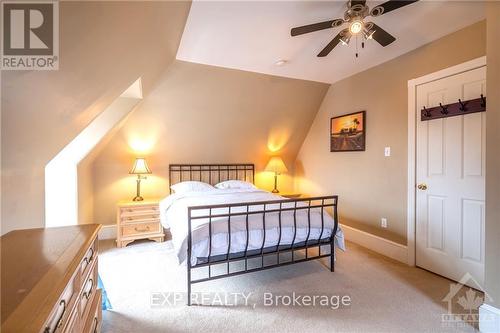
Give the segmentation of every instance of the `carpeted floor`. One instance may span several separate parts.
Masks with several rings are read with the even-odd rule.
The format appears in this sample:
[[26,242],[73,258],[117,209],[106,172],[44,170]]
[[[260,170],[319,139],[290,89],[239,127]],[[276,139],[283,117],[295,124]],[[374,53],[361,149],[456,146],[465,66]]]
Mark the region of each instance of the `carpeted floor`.
[[[214,302],[210,305],[186,307],[182,301],[174,305],[172,292],[186,292],[186,277],[185,266],[179,266],[171,243],[138,242],[120,249],[114,247],[114,242],[110,240],[100,242],[99,270],[114,310],[103,313],[103,332],[253,332],[452,332],[457,331],[474,332],[474,328],[467,325],[446,325],[442,320],[442,315],[447,313],[447,304],[442,300],[449,291],[451,281],[421,269],[409,267],[348,242],[348,252],[339,252],[335,272],[331,273],[320,261],[314,261],[198,284],[193,287],[193,292],[208,295],[206,304]],[[300,296],[318,296],[325,295],[334,302],[325,307],[323,303],[314,306],[286,306],[293,292]],[[239,297],[236,307],[232,292],[250,295],[246,306],[243,297]],[[336,299],[349,296],[351,304],[345,298],[344,306],[335,309]],[[273,306],[267,306],[271,297],[266,292],[273,293]],[[228,297],[223,305],[219,305],[219,297]],[[276,297],[281,297],[281,303],[276,306]]]

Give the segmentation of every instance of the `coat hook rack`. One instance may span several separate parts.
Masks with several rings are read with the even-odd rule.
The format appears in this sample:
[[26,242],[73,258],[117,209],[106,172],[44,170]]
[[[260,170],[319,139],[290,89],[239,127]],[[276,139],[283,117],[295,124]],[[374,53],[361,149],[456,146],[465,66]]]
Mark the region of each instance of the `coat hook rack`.
[[460,108],[459,107],[460,111],[466,111],[466,103],[462,102],[460,98],[459,100]]
[[426,121],[435,119],[444,118],[461,115],[479,112],[486,112],[486,97],[481,94],[479,98],[470,100],[463,101],[459,98],[457,103],[455,103],[444,105],[440,102],[438,106],[430,108],[423,107],[421,111],[421,121]]

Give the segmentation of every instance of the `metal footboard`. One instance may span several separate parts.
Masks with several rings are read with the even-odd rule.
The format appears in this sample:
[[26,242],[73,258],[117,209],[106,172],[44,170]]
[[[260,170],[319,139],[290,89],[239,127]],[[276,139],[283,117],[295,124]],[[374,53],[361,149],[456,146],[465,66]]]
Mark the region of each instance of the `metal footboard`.
[[[191,306],[191,288],[193,284],[293,264],[317,259],[330,257],[330,270],[334,272],[334,241],[338,226],[337,208],[338,204],[338,196],[323,196],[317,197],[228,204],[188,207],[187,269],[187,303]],[[193,232],[192,226],[195,220],[203,219],[208,222],[208,256],[203,258],[196,258],[196,264],[191,263],[192,252]],[[225,254],[212,255],[213,223],[224,223],[227,227],[227,250]],[[250,231],[248,218],[253,215],[262,215],[263,237],[260,248],[249,250]],[[231,235],[232,231],[231,224],[237,217],[242,225],[243,223],[246,242],[244,251],[231,252]],[[265,246],[266,240],[266,219],[272,214],[277,215],[278,221],[277,229],[278,239],[276,246]],[[293,239],[290,244],[281,244],[282,238],[282,217],[285,212],[290,212],[293,217]],[[307,211],[307,235],[305,241],[297,241],[297,214],[301,211]],[[310,240],[311,226],[311,210],[318,210],[321,215],[321,231],[319,237]],[[334,225],[331,235],[323,238],[325,228],[324,217],[324,212],[329,212],[333,215]],[[208,276],[200,278],[192,278],[193,270],[208,266]],[[239,262],[243,264],[244,268],[236,271],[230,271],[230,263]],[[226,265],[224,272],[214,275],[211,267]],[[265,264],[264,258],[276,259],[270,264]],[[322,247],[329,247],[329,253],[322,253]],[[253,264],[257,263],[257,267],[249,267],[250,259]],[[289,260],[283,260],[282,255],[286,253]],[[302,255],[298,255],[296,251],[301,251]],[[314,248],[318,251],[307,251]]]

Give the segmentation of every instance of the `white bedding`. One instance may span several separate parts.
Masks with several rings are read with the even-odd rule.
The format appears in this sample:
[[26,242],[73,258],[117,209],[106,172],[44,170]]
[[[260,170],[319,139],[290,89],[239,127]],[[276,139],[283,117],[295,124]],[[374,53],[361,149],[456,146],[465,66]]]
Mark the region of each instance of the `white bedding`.
[[[180,263],[185,262],[187,255],[188,213],[188,207],[195,206],[276,200],[284,199],[283,197],[264,191],[256,189],[217,189],[209,191],[173,194],[160,201],[160,218],[163,226],[170,229],[172,236],[172,241]],[[192,248],[191,265],[196,265],[197,257],[207,258],[210,252],[211,256],[226,254],[228,249],[228,218],[212,218],[212,242],[210,251],[208,219],[192,219]],[[330,237],[334,226],[333,218],[325,210],[323,214],[323,223],[324,227],[322,232],[321,210],[317,208],[310,209],[311,225],[308,240]],[[231,221],[231,246],[230,253],[245,251],[246,243],[246,216],[232,216]],[[248,250],[261,249],[264,238],[263,225],[263,214],[250,214],[248,221],[249,235]],[[266,213],[266,230],[264,247],[276,246],[279,238],[279,220],[278,213]],[[281,234],[280,245],[288,245],[292,243],[294,236],[294,224],[293,211],[283,211],[281,217]],[[296,222],[297,228],[294,243],[306,241],[308,234],[308,209],[296,210]],[[340,249],[345,250],[343,234],[339,226],[335,239],[335,245]],[[227,213],[228,209],[213,209],[212,214]],[[279,204],[266,205],[266,210],[279,208]],[[263,210],[263,205],[250,207],[250,211]],[[282,204],[282,208],[293,207],[294,202]],[[208,210],[194,211],[203,215],[208,215]],[[242,207],[232,208],[231,213],[241,211]]]

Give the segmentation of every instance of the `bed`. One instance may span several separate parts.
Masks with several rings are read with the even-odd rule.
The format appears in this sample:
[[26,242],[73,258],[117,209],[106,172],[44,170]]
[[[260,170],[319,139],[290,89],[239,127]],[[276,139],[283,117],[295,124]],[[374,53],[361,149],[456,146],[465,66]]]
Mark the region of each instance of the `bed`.
[[[335,247],[345,250],[342,232],[338,225],[337,211],[338,195],[293,199],[286,199],[275,194],[258,189],[251,185],[244,188],[208,189],[172,194],[160,202],[160,219],[163,227],[170,229],[173,245],[180,263],[185,263],[187,268],[188,292],[187,303],[191,306],[191,285],[211,280],[322,258],[330,258],[330,271],[334,272],[335,258]],[[238,180],[254,184],[255,168],[253,164],[170,164],[169,169],[169,182],[173,185],[187,181],[195,181],[204,182],[212,185],[229,180]],[[207,269],[207,276],[193,277],[192,271],[201,268]],[[225,266],[224,271],[220,269],[221,265]]]

